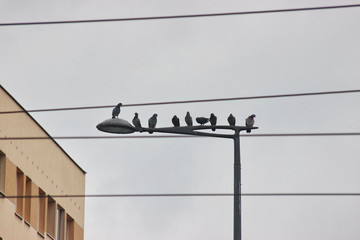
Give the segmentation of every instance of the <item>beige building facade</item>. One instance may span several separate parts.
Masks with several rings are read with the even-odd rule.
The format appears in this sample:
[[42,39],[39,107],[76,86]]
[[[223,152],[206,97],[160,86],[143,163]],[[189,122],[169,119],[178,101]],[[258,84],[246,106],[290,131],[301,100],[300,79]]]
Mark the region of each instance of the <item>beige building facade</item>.
[[[0,124],[0,240],[84,240],[84,215],[85,199],[80,197],[64,197],[64,195],[85,195],[85,172],[50,136],[27,112],[6,114],[2,112],[13,111],[24,111],[23,107],[0,85]],[[41,140],[17,139],[10,139],[14,137],[45,137]]]

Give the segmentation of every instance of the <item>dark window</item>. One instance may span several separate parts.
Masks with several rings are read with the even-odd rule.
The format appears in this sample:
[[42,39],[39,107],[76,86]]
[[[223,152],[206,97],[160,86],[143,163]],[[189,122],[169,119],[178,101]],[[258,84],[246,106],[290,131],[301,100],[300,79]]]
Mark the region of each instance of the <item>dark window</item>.
[[16,198],[16,213],[20,216],[24,215],[23,214],[23,212],[24,198],[22,197],[24,194],[24,187],[25,183],[24,178],[24,173],[19,169],[17,169],[16,184],[16,191],[18,198]]

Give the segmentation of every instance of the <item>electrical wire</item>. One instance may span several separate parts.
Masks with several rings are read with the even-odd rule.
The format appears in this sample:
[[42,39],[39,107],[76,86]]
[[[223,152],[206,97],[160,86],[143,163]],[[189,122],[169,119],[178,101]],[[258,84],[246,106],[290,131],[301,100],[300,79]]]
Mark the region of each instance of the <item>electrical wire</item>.
[[224,16],[247,15],[254,14],[284,13],[287,12],[299,12],[306,11],[323,10],[338,9],[353,8],[360,7],[360,4],[353,4],[349,5],[324,6],[317,7],[297,8],[265,10],[248,11],[238,12],[215,13],[201,14],[178,15],[170,16],[164,16],[142,17],[126,18],[104,19],[77,20],[59,21],[50,21],[28,22],[6,23],[0,23],[0,26],[14,26],[37,25],[62,24],[69,24],[90,23],[113,22],[137,21],[152,20],[178,19],[191,18],[215,17]]
[[[236,194],[230,193],[172,193],[174,194],[167,193],[162,194],[85,194],[63,195],[28,195],[14,196],[16,195],[8,196],[0,194],[0,198],[7,198],[11,199],[18,198],[45,198],[49,197],[56,198],[134,198],[157,197],[228,197],[237,196]],[[354,196],[360,196],[360,193],[242,193],[241,196],[248,197],[309,197],[333,197],[340,196],[344,197],[349,196],[347,197]]]
[[[322,92],[299,93],[291,94],[264,95],[260,96],[241,97],[227,98],[223,98],[195,100],[176,101],[156,102],[149,103],[127,104],[123,104],[122,107],[133,107],[148,106],[159,105],[180,104],[203,103],[208,102],[231,101],[262,99],[278,98],[291,97],[314,96],[319,95],[345,94],[354,93],[359,93],[360,89],[356,89],[354,90],[328,91]],[[108,108],[112,108],[116,105],[104,105],[100,106],[95,106],[77,107],[55,108],[39,109],[25,110],[5,111],[1,111],[0,114],[6,114],[29,113],[42,112],[61,111],[82,110],[97,109]]]
[[[203,136],[198,136],[176,135],[153,135],[149,136],[69,136],[47,137],[0,137],[0,142],[5,140],[9,141],[14,140],[47,140],[51,139],[58,140],[73,140],[82,139],[86,140],[97,139],[136,139],[159,138],[186,138],[205,137]],[[343,133],[340,132],[336,133],[285,133],[275,134],[271,133],[267,134],[252,134],[240,135],[240,137],[315,137],[320,136],[318,137],[335,136],[360,136],[360,132],[345,132]]]

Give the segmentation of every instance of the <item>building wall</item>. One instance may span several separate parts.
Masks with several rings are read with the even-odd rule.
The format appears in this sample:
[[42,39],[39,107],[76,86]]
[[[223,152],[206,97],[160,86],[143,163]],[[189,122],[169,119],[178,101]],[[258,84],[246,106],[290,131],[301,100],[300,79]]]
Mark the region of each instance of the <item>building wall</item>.
[[[64,151],[53,139],[39,140],[12,140],[0,140],[0,192],[9,198],[0,198],[0,236],[3,240],[52,239],[60,239],[79,240],[83,239],[84,219],[84,209],[85,205],[84,198],[68,198],[54,197],[58,195],[80,195],[85,194],[85,173]],[[23,137],[49,137],[45,130],[27,113],[18,113],[16,114],[0,114],[0,138]],[[0,86],[0,111],[21,111],[24,109]],[[11,198],[17,195],[40,195],[44,195],[44,198]],[[58,234],[56,219],[63,221],[62,234]],[[46,195],[55,196],[48,199]],[[58,219],[57,215],[63,215]],[[59,213],[58,207],[62,209]]]

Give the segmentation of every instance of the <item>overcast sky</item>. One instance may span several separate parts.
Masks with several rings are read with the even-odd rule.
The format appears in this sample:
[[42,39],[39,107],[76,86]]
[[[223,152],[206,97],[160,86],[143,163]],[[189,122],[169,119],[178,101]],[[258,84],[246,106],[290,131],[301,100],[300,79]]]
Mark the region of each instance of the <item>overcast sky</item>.
[[[80,24],[0,27],[0,82],[26,109],[110,105],[185,100],[360,89],[360,8],[204,18]],[[233,143],[226,139],[200,138],[172,138],[167,139],[58,140],[59,145],[87,172],[86,193],[91,194],[196,193],[233,193]],[[244,193],[326,193],[360,192],[360,158],[359,137],[241,137],[242,177],[242,189]],[[86,198],[85,240],[110,239],[139,239],[162,240],[205,239],[210,240],[233,239],[233,197],[164,197],[160,198]],[[217,114],[219,124],[227,124],[226,119],[231,112],[236,117],[239,125],[243,125],[246,116],[256,114],[257,133],[360,132],[359,93],[348,94],[254,100],[184,104],[123,108],[120,117],[129,121],[137,111],[144,126],[152,113],[158,113],[158,127],[170,127],[173,114],[180,116],[183,125],[186,111],[190,111],[193,117]],[[360,239],[360,197],[243,197],[243,240],[270,240]],[[84,1],[2,0],[0,4],[0,22],[52,21],[213,13],[346,4],[356,3],[352,1],[161,1],[102,1],[90,0]],[[33,113],[33,117],[53,136],[110,136],[97,130],[94,126],[111,116],[111,109]]]

